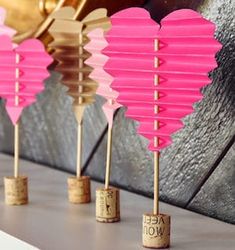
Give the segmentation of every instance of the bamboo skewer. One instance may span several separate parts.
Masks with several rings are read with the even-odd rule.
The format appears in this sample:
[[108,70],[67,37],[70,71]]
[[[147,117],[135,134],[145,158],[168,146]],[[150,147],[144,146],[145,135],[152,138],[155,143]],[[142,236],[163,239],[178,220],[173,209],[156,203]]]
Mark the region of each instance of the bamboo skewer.
[[[154,151],[154,195],[153,214],[143,214],[143,246],[150,248],[165,248],[169,247],[170,241],[170,215],[161,214],[159,211],[159,174],[160,166],[159,162],[160,156],[160,151]],[[159,98],[159,91],[155,89],[154,94],[154,99],[156,102]],[[156,135],[154,138],[154,147],[159,147],[159,140]],[[154,81],[155,88],[159,83],[159,76],[155,74]],[[159,124],[158,120],[154,120],[154,130],[159,130]],[[157,38],[154,43],[154,48],[156,52],[159,48],[159,43]],[[154,113],[156,116],[159,112],[159,107],[156,103],[154,106]],[[156,69],[159,65],[159,59],[155,57],[154,66]],[[159,236],[159,231],[163,232]],[[154,236],[153,234],[154,231]]]
[[19,123],[17,122],[14,127],[14,177],[17,178],[19,177]]
[[159,152],[154,152],[154,204],[153,213],[154,215],[158,215],[159,213]]
[[[78,178],[81,177],[82,159],[82,117],[80,122],[79,120],[78,122],[77,141],[77,168],[76,173]],[[83,57],[82,59],[83,49],[83,45],[82,47],[83,41],[83,35],[81,34],[79,34],[79,50],[78,52],[80,57],[79,58],[79,72],[78,77],[79,82],[83,81],[83,74],[82,69],[84,66]],[[78,89],[79,94],[82,93],[83,89],[83,86],[79,84]],[[79,105],[83,104],[82,103],[82,98],[80,95],[78,101]]]
[[108,189],[109,187],[110,176],[111,164],[112,144],[112,125],[109,124],[108,126],[108,130],[107,147],[107,151],[106,162],[106,166],[105,183],[105,189]]
[[[19,175],[19,122],[17,122],[14,127],[14,176],[16,179]],[[16,77],[15,90],[15,106],[18,106],[19,104],[19,95],[18,97],[19,89],[19,69],[20,68],[16,67],[16,71],[15,73]],[[20,58],[18,54],[16,54],[16,65],[18,65],[20,60]]]
[[[155,151],[154,154],[154,200],[153,213],[154,215],[158,215],[159,213],[159,159],[160,153],[157,151]],[[155,75],[154,82],[154,86],[157,86],[159,83],[159,79],[158,75]],[[159,43],[157,39],[156,39],[154,44],[154,48],[156,52],[159,48]],[[157,90],[155,90],[154,93],[154,97],[155,101],[159,99],[159,94]],[[156,69],[159,65],[159,61],[157,57],[155,57],[154,66]],[[156,131],[159,127],[159,123],[156,119],[154,122],[154,128]],[[156,148],[159,144],[159,140],[156,136],[154,139],[154,145]],[[159,109],[158,105],[155,105],[154,108],[154,113],[158,115]]]
[[81,173],[82,157],[82,122],[80,122],[78,123],[77,140],[77,163],[76,174],[77,178],[80,178],[81,177]]

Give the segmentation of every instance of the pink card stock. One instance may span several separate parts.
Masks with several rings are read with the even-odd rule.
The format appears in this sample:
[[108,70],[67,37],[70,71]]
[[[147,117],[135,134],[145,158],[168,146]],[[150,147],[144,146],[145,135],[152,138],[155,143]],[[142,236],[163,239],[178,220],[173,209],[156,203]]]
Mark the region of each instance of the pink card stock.
[[[16,124],[20,116],[23,109],[36,101],[36,94],[37,94],[44,90],[43,80],[49,76],[49,74],[47,70],[47,66],[52,63],[52,58],[45,52],[44,45],[40,41],[36,39],[32,39],[26,40],[19,45],[15,49],[10,37],[5,35],[0,35],[0,42],[1,43],[0,50],[0,97],[6,99],[6,109],[10,117],[13,124]],[[17,83],[19,87],[17,91],[16,87]],[[16,102],[16,97],[18,101]]]
[[[114,14],[111,18],[112,27],[107,33],[105,37],[108,44],[103,50],[103,54],[108,57],[104,66],[104,70],[111,75],[112,79],[111,88],[119,93],[117,101],[127,107],[126,116],[140,122],[138,133],[144,136],[150,141],[149,148],[152,151],[158,151],[171,144],[171,134],[183,127],[181,120],[183,117],[193,112],[193,104],[203,98],[200,88],[210,83],[211,81],[207,73],[217,67],[215,56],[216,52],[221,48],[221,44],[214,38],[215,25],[194,11],[186,9],[174,11],[163,19],[160,25],[153,21],[147,11],[141,8],[130,8]],[[153,144],[156,137],[158,140],[158,145]],[[157,120],[158,128],[156,129],[154,125]],[[156,40],[158,43],[157,49],[155,48]],[[157,90],[158,98],[154,98]],[[157,104],[158,112],[154,112]],[[159,62],[156,67],[156,57]],[[97,74],[97,80],[102,74]],[[158,84],[156,85],[156,76],[158,80]]]
[[118,92],[112,89],[110,85],[114,81],[113,77],[104,70],[104,66],[108,59],[108,57],[103,54],[102,55],[102,51],[108,44],[104,37],[104,31],[101,29],[96,29],[87,34],[90,41],[85,47],[86,50],[91,53],[91,57],[90,57],[84,62],[93,68],[93,70],[89,76],[92,79],[98,83],[97,94],[105,98],[107,101],[103,106],[103,110],[106,116],[108,122],[111,127],[113,123],[113,115],[116,109],[118,109],[121,105],[117,101]]

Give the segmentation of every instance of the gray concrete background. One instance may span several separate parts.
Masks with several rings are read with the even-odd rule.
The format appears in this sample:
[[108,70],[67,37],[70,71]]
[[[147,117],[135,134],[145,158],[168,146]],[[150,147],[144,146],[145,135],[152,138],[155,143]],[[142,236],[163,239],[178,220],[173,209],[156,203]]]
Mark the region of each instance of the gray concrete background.
[[[235,156],[234,152],[235,136],[235,113],[234,109],[235,103],[235,27],[234,23],[235,1],[231,0],[207,0],[205,1],[148,1],[145,7],[150,10],[153,17],[158,20],[166,14],[174,9],[185,7],[197,9],[207,18],[216,23],[217,27],[216,37],[225,46],[217,56],[219,67],[211,75],[213,82],[202,90],[205,97],[201,102],[195,105],[195,112],[184,119],[185,127],[173,136],[173,144],[162,152],[160,181],[161,189],[161,200],[185,208],[235,224]],[[38,96],[38,102],[25,110],[22,117],[21,131],[21,156],[28,159],[48,165],[52,167],[74,172],[76,160],[76,122],[72,111],[71,100],[65,93],[65,89],[59,82],[59,75],[52,71],[52,76],[46,83],[46,91]],[[113,184],[148,196],[152,196],[153,178],[152,155],[147,150],[147,141],[136,134],[135,129],[136,124],[132,121],[124,118],[124,110],[120,109],[115,118],[113,148],[113,163],[111,180]],[[106,121],[101,109],[102,98],[97,98],[97,103],[87,108],[84,118],[83,172],[98,180],[103,180],[105,167],[106,129]],[[7,153],[12,153],[13,145],[13,128],[5,111],[4,105],[0,105],[0,151]]]

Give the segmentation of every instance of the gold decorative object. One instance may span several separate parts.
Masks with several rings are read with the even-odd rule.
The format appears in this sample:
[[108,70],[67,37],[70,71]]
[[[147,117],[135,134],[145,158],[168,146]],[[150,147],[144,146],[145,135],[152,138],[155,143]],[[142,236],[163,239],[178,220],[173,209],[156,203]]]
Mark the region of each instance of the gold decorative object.
[[[75,15],[76,11],[70,7],[65,7],[52,14],[54,21],[49,30],[49,32],[53,38],[53,42],[49,44],[49,48],[53,51],[53,58],[59,62],[55,69],[62,74],[62,82],[68,89],[68,94],[74,99],[73,107],[78,124],[77,145],[77,170],[76,168],[77,178],[82,182],[85,176],[81,176],[82,154],[82,123],[85,107],[95,101],[94,97],[98,86],[96,82],[89,78],[92,68],[84,64],[84,61],[91,56],[83,47],[90,41],[87,36],[88,32],[98,27],[102,28],[104,30],[108,30],[110,26],[109,18],[107,16],[107,9],[97,9],[93,11],[81,21],[75,21]],[[69,188],[69,192],[74,192],[74,189]],[[75,203],[85,203],[78,201],[79,199]],[[70,178],[67,183],[71,183]],[[82,187],[87,187],[87,185],[82,185]],[[86,199],[88,203],[91,199]],[[85,191],[80,194],[88,193]],[[68,199],[72,202],[73,202],[73,199]],[[74,188],[77,185],[73,185]]]
[[46,46],[51,40],[48,30],[53,21],[50,15],[53,12],[58,10],[63,7],[69,6],[75,8],[75,13],[74,18],[78,20],[82,20],[85,16],[93,10],[97,8],[105,8],[108,10],[108,14],[110,15],[121,9],[127,8],[127,7],[140,5],[144,3],[144,0],[121,0],[115,1],[105,0],[99,1],[101,0],[16,0],[12,1],[6,0],[0,0],[0,6],[4,7],[7,11],[7,25],[14,28],[18,32],[14,39],[16,43],[23,41],[25,38],[32,37],[38,38],[43,41]]

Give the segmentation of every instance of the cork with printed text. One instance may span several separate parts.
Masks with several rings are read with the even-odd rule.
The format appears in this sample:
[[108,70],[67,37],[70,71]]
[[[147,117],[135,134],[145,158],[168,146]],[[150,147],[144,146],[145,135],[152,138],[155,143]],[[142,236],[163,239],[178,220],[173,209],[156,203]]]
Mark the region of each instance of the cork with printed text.
[[111,223],[120,221],[120,200],[119,189],[111,187],[107,189],[101,188],[96,190],[96,219],[98,222]]
[[147,248],[159,249],[164,248],[169,248],[170,244],[170,217],[169,215],[161,214],[157,215],[151,214],[144,214],[143,217],[143,233],[142,237],[143,242],[143,246]]

